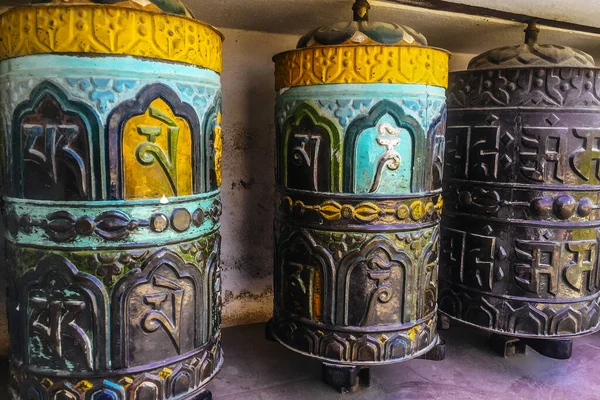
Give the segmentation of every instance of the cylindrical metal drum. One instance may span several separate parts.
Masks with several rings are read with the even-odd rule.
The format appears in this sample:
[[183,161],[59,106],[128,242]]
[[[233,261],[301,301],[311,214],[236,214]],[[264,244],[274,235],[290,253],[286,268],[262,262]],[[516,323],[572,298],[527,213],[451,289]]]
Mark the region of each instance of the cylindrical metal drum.
[[11,396],[15,399],[148,400],[209,398],[203,387],[221,367],[219,237],[221,157],[221,35],[215,29],[193,19],[187,10],[177,1],[69,1],[55,0],[42,4],[13,8],[0,15],[0,130],[2,134],[3,209],[7,225],[8,310],[11,341]]
[[473,59],[469,65],[469,70],[450,74],[445,183],[445,207],[442,228],[442,247],[440,309],[451,317],[494,333],[527,338],[561,338],[593,332],[599,328],[599,307],[598,240],[600,232],[600,72],[589,55],[567,47],[537,44],[538,29],[530,23],[524,45],[494,49]]
[[425,354],[437,343],[436,320],[439,221],[442,203],[441,188],[444,149],[445,99],[449,53],[428,46],[425,38],[410,28],[393,24],[367,22],[359,1],[355,7],[355,21],[320,28],[301,38],[297,49],[275,56],[276,71],[277,189],[275,292],[273,331],[279,342],[295,351],[330,363],[368,366],[401,361]]

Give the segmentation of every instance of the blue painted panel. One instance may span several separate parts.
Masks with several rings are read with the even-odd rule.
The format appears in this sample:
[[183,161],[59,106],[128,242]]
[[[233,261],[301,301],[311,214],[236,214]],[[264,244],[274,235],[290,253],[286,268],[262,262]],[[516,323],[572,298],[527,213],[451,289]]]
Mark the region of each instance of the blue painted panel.
[[404,194],[411,192],[411,184],[413,153],[413,144],[411,135],[406,129],[398,127],[391,115],[387,114],[378,120],[376,126],[364,130],[358,138],[355,159],[355,193]]

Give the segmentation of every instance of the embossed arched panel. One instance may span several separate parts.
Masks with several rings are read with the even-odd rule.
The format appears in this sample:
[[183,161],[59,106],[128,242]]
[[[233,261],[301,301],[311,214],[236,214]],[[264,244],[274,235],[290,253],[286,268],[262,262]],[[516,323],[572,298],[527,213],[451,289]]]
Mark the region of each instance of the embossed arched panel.
[[108,351],[106,341],[107,300],[106,295],[99,280],[92,276],[78,271],[76,267],[64,257],[51,254],[40,259],[35,268],[24,274],[20,281],[20,302],[26,309],[20,314],[24,338],[23,345],[24,362],[48,370],[71,371],[83,372],[106,368]]
[[281,244],[280,266],[281,270],[280,294],[283,307],[292,314],[317,321],[332,322],[333,311],[332,307],[334,263],[331,255],[322,247],[317,245],[312,237],[305,231],[295,231],[290,237]]
[[404,194],[420,191],[423,186],[423,171],[425,135],[417,120],[410,116],[406,115],[402,107],[388,100],[383,100],[375,105],[367,116],[356,119],[348,128],[344,142],[343,165],[344,177],[343,189],[345,193]]
[[179,196],[184,196],[206,191],[204,156],[204,142],[201,136],[199,119],[195,110],[187,104],[182,102],[173,90],[163,84],[151,84],[141,90],[136,99],[122,103],[108,118],[108,131],[110,147],[108,151],[109,157],[110,194],[111,198],[132,200]]
[[122,278],[114,290],[112,303],[113,351],[113,368],[126,368],[168,360],[190,351],[200,345],[204,327],[201,300],[203,299],[202,278],[200,271],[195,265],[186,263],[180,256],[169,250],[160,250],[145,261],[141,268],[133,270]]
[[430,241],[423,251],[419,259],[419,264],[420,268],[419,275],[419,294],[417,304],[417,318],[422,318],[435,311],[437,305],[438,285],[439,239],[439,227],[436,227],[431,234]]
[[125,400],[125,392],[124,388],[119,385],[108,380],[104,380],[101,384],[95,386],[89,390],[86,394],[86,400]]
[[144,373],[136,377],[136,378],[126,389],[128,398],[132,400],[142,400],[161,399],[164,395],[163,387],[164,381],[157,376],[148,373]]
[[522,333],[539,335],[543,335],[547,332],[548,316],[543,312],[534,307],[530,304],[527,304],[512,312],[508,320],[507,331],[514,333]]
[[283,184],[290,188],[314,191],[335,192],[340,192],[341,172],[340,168],[341,152],[341,144],[339,129],[334,122],[320,115],[319,111],[309,103],[305,102],[299,104],[285,123],[283,129],[283,139],[281,143],[280,171],[283,175]]
[[429,182],[428,190],[438,190],[442,188],[444,165],[445,143],[446,121],[446,115],[447,113],[445,105],[438,118],[433,123],[431,126],[431,132],[428,137],[431,142],[430,147],[432,149],[431,154],[431,179],[427,181]]
[[405,301],[416,294],[411,290],[413,277],[411,269],[412,262],[408,253],[398,248],[387,238],[383,236],[375,236],[359,249],[349,252],[342,260],[337,275],[337,300],[336,304],[337,324],[348,326],[370,326],[399,324],[408,321],[410,317],[405,310]]
[[216,190],[221,186],[222,180],[222,165],[223,143],[221,123],[221,116],[222,100],[220,95],[217,95],[214,103],[209,109],[206,115],[203,128],[206,154],[205,158],[206,162],[205,170],[206,174],[205,180],[207,183],[206,191]]
[[206,274],[207,278],[205,281],[207,286],[205,289],[205,294],[207,298],[206,305],[204,309],[204,315],[207,321],[205,332],[203,339],[204,342],[208,341],[210,337],[217,334],[221,325],[221,314],[222,304],[221,291],[222,287],[220,261],[220,249],[221,239],[220,235],[216,235],[212,251],[206,263]]
[[92,200],[102,197],[102,177],[100,172],[99,131],[99,122],[92,110],[85,104],[70,100],[59,87],[49,82],[43,82],[32,91],[30,99],[20,104],[14,112],[12,124],[12,140],[8,145],[10,163],[8,192],[10,196],[44,200]]

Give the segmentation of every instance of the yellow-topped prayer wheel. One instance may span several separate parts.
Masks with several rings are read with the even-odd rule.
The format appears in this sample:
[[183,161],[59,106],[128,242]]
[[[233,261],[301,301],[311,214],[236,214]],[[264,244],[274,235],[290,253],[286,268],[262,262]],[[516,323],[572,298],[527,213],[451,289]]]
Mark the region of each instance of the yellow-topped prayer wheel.
[[277,207],[275,227],[276,246],[274,315],[268,333],[293,351],[324,361],[324,379],[332,385],[346,389],[355,386],[361,368],[425,357],[442,358],[443,347],[436,331],[437,311],[439,232],[446,109],[445,94],[448,78],[448,52],[428,46],[424,36],[406,26],[368,21],[368,2],[359,0],[354,5],[354,22],[337,23],[316,29],[300,39],[296,49],[275,56],[277,155]]
[[70,0],[55,0],[3,9],[0,16],[0,156],[2,167],[3,218],[7,225],[5,249],[8,280],[8,312],[11,341],[11,398],[26,400],[127,400],[210,399],[204,385],[222,368],[220,337],[221,287],[219,259],[221,202],[220,196],[222,144],[221,105],[222,35],[210,26],[196,20],[179,0]]

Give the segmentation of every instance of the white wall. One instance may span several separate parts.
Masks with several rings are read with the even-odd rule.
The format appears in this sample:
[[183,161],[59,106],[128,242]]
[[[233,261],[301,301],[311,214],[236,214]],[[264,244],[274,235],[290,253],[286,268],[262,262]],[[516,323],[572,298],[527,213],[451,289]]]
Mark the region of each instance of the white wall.
[[295,47],[297,36],[223,29],[226,39],[224,44],[223,101],[223,132],[224,142],[223,173],[222,261],[223,301],[223,324],[227,326],[262,321],[269,318],[272,308],[272,298],[273,242],[272,229],[274,194],[274,145],[275,141],[274,122],[274,69],[271,58],[275,53]]

